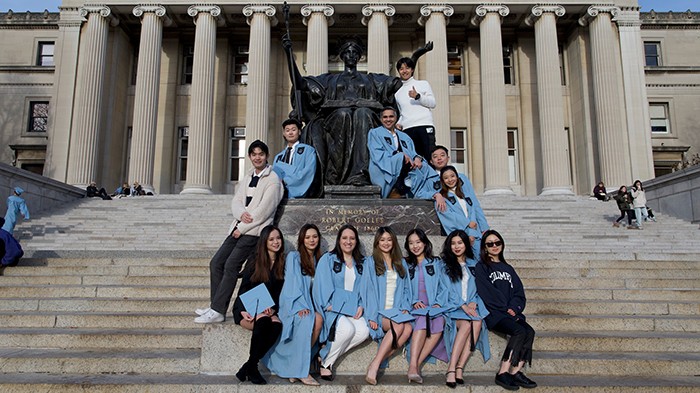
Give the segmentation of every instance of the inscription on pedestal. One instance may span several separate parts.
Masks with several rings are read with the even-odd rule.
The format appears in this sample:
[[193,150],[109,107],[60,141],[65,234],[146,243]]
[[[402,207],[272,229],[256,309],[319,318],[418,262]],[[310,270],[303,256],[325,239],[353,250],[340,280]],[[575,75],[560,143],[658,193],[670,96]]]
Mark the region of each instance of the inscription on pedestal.
[[441,229],[439,222],[431,201],[419,200],[381,200],[373,199],[365,200],[357,199],[339,200],[306,199],[283,201],[278,210],[277,217],[278,224],[283,233],[288,234],[297,233],[300,227],[306,223],[312,223],[318,226],[324,236],[334,236],[342,225],[349,224],[355,226],[361,235],[373,234],[380,226],[391,226],[398,235],[404,235],[413,228],[420,227],[430,235],[440,235]]

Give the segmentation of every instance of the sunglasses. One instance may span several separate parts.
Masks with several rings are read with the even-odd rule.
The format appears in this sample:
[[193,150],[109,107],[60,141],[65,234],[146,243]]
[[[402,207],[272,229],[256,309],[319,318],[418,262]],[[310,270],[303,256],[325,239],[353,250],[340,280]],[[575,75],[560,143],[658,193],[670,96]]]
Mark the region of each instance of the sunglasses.
[[502,246],[503,242],[501,241],[497,241],[493,242],[487,242],[485,243],[486,247],[490,248],[494,247],[498,247]]

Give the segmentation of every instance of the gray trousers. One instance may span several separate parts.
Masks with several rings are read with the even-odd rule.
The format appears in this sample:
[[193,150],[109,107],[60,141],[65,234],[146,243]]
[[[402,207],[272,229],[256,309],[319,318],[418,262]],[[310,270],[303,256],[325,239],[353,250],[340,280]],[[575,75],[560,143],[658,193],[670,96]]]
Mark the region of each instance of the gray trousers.
[[224,315],[227,313],[236,285],[238,277],[244,262],[250,257],[251,261],[254,257],[255,249],[259,236],[242,235],[237,239],[231,236],[228,236],[210,262],[211,302],[210,308]]

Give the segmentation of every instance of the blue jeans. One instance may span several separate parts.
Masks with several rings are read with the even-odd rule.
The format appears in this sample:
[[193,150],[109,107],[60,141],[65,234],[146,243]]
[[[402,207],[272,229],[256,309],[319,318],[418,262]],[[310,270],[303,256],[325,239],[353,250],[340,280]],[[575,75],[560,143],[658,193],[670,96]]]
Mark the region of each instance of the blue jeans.
[[647,211],[646,206],[642,206],[644,207],[635,207],[634,209],[636,218],[637,226],[641,228],[642,226],[643,221],[645,220],[648,215]]

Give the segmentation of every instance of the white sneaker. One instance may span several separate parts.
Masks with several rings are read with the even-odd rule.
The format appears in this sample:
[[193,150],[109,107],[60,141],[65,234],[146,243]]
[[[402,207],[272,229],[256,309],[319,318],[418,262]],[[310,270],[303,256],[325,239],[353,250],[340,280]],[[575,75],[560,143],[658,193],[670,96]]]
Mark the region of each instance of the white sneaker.
[[202,315],[194,319],[195,323],[207,324],[208,323],[216,323],[223,322],[225,318],[223,314],[219,313],[214,310],[210,309],[209,311]]
[[207,313],[212,308],[199,308],[195,310],[195,313],[200,316],[201,316]]

